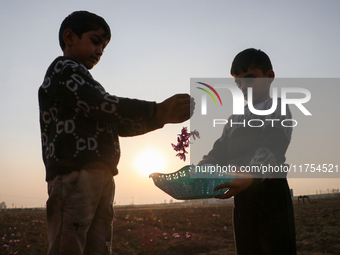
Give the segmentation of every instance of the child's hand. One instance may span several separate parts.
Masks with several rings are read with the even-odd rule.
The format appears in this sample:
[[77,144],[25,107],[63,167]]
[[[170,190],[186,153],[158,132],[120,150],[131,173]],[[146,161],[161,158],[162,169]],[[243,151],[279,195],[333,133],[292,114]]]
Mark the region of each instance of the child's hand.
[[183,122],[187,120],[192,116],[195,105],[194,99],[189,96],[191,95],[185,94],[177,94],[162,102],[157,104],[156,119],[161,123],[159,124],[175,123],[179,123]]
[[215,187],[215,190],[223,189],[225,188],[229,188],[229,190],[224,194],[216,197],[216,198],[223,199],[227,199],[232,197],[238,194],[249,187],[254,181],[254,179],[250,176],[245,176],[241,177],[236,177],[234,181],[227,183],[222,184]]

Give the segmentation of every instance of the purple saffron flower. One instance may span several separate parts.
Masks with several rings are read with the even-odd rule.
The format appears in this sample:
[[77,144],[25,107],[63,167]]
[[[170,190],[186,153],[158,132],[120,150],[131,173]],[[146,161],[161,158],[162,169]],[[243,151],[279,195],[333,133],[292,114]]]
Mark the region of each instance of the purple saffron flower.
[[200,138],[199,133],[199,132],[195,130],[190,133],[190,134],[193,138],[194,140],[197,138],[195,137]]
[[187,154],[186,148],[188,148],[190,143],[188,139],[192,136],[195,141],[196,138],[200,138],[199,133],[199,132],[195,130],[189,133],[187,131],[187,127],[183,127],[181,133],[181,134],[177,135],[180,137],[177,137],[177,145],[173,144],[171,144],[174,150],[180,153],[175,154],[182,160],[185,161],[186,159],[186,155],[184,154]]

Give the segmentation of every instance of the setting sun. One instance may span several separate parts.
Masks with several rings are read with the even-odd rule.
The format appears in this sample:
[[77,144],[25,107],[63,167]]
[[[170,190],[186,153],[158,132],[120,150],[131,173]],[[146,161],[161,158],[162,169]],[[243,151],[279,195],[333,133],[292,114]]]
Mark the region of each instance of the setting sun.
[[150,148],[147,148],[138,153],[134,162],[135,169],[141,174],[145,176],[150,176],[148,175],[154,172],[160,172],[160,173],[165,170],[166,166],[166,161],[167,161],[163,153],[162,153],[158,150]]

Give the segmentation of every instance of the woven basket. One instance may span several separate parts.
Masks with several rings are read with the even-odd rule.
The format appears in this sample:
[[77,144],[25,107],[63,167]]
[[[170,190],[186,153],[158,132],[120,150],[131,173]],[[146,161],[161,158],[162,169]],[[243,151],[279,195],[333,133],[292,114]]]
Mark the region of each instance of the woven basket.
[[188,165],[173,173],[166,174],[158,173],[152,173],[149,177],[153,179],[155,185],[169,195],[176,199],[182,200],[214,198],[215,197],[224,194],[228,189],[223,189],[215,191],[214,192],[214,188],[219,185],[224,183],[233,181],[234,177],[230,175],[223,174],[217,173],[196,173],[194,165]]

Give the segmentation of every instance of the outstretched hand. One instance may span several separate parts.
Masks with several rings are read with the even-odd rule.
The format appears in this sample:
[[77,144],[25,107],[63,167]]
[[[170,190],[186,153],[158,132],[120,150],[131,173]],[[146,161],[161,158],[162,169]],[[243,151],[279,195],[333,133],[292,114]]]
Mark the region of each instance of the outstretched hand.
[[228,183],[224,183],[215,187],[215,190],[226,189],[224,188],[229,188],[229,189],[226,193],[216,197],[216,198],[223,199],[227,199],[232,197],[238,194],[248,188],[254,181],[254,179],[250,176],[237,176],[234,181]]
[[156,118],[161,124],[174,123],[180,123],[185,121],[189,119],[193,114],[194,108],[195,108],[195,104],[194,99],[187,94],[177,94],[167,99],[161,103],[158,103],[157,106]]

